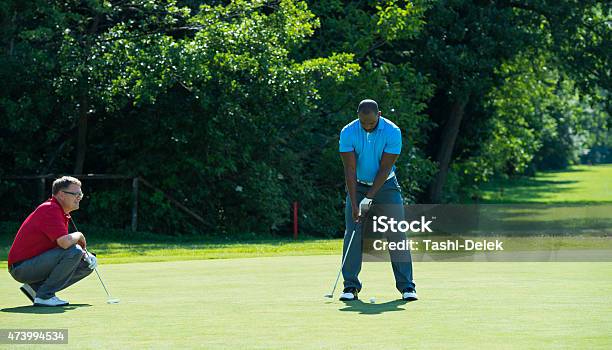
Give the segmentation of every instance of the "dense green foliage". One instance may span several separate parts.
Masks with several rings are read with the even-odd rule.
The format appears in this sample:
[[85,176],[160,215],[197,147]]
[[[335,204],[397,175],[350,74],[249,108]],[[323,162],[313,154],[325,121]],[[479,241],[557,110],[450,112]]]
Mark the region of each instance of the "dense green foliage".
[[[161,232],[231,233],[236,232],[289,232],[291,202],[300,201],[301,231],[332,236],[342,230],[343,178],[337,147],[339,129],[354,118],[357,103],[364,98],[376,98],[384,115],[403,128],[405,149],[397,164],[406,199],[412,202],[454,200],[493,178],[565,167],[576,162],[610,162],[610,103],[611,11],[608,1],[413,1],[249,1],[103,0],[50,2],[5,0],[0,5],[0,77],[4,87],[0,92],[0,175],[108,173],[141,176],[204,217],[206,225],[194,220],[163,198],[161,193],[143,189],[140,194],[140,220],[142,229]],[[86,198],[79,218],[113,227],[129,226],[131,193],[128,181],[89,181],[84,190],[95,194]],[[3,219],[21,219],[37,200],[35,180],[0,180]]]

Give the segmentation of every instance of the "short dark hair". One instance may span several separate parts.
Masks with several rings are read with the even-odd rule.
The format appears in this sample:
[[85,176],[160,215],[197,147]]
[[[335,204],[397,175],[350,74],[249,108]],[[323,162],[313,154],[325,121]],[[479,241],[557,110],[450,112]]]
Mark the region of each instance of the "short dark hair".
[[54,195],[61,191],[62,190],[68,188],[71,184],[75,184],[76,185],[81,186],[81,182],[77,179],[73,177],[68,176],[64,176],[54,180],[54,181],[52,185],[52,194]]
[[379,111],[377,102],[371,99],[363,99],[359,104],[357,111],[357,113],[365,112],[366,113],[378,113]]

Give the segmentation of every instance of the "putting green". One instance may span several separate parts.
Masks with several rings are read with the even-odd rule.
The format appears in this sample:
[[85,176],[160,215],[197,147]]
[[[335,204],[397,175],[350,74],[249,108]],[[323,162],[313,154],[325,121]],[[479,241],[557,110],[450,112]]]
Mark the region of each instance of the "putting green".
[[[612,344],[610,329],[612,321],[612,263],[469,263],[447,262],[415,263],[415,276],[421,300],[407,304],[398,300],[389,263],[365,263],[362,273],[364,288],[360,296],[364,301],[345,303],[325,298],[336,275],[339,257],[335,256],[290,256],[261,258],[100,265],[100,271],[112,294],[122,300],[118,305],[106,305],[106,296],[95,275],[58,294],[76,305],[62,308],[36,308],[29,305],[6,270],[0,273],[0,328],[68,328],[70,348],[111,349],[141,348],[314,349],[351,349],[472,348],[476,347],[529,349],[554,348],[611,348]],[[376,305],[366,302],[373,296],[377,298]]]

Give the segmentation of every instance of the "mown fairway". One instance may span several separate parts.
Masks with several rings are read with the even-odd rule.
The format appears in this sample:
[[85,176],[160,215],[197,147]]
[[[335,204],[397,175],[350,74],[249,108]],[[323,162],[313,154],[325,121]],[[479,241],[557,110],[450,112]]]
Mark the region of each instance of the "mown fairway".
[[483,199],[487,202],[526,203],[547,203],[551,204],[558,203],[612,203],[612,163],[593,166],[574,166],[567,170],[543,172],[539,173],[534,177],[525,177],[503,181],[495,181],[483,187]]

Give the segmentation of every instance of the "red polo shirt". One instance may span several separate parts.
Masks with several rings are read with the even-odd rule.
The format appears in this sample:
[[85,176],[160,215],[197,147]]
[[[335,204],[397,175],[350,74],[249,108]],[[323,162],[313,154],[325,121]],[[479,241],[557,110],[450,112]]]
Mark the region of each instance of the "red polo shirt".
[[68,222],[71,216],[65,213],[56,199],[52,197],[48,200],[37,207],[37,209],[28,216],[21,226],[15,238],[8,255],[8,266],[14,263],[20,262],[41,254],[51,249],[58,247],[56,240],[60,237],[68,233]]

